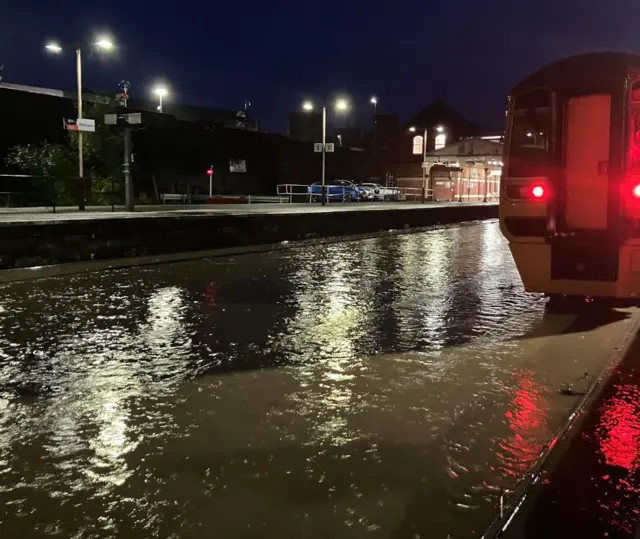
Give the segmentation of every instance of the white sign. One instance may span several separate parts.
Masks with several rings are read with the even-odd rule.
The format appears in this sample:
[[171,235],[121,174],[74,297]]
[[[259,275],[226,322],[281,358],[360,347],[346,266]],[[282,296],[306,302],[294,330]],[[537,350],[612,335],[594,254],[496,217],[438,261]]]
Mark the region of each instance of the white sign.
[[128,124],[141,124],[142,122],[142,117],[141,113],[130,113],[125,115],[125,118]]
[[95,120],[82,118],[76,120],[77,130],[85,132],[95,132]]
[[323,148],[323,144],[321,143],[314,143],[314,152],[317,153],[321,153]]
[[104,119],[106,125],[116,125],[117,123],[117,114],[105,114]]
[[246,160],[236,159],[230,159],[229,162],[230,172],[245,173],[247,172],[246,164]]
[[330,153],[335,151],[335,147],[334,143],[328,143],[325,145],[326,151],[327,152],[329,152]]

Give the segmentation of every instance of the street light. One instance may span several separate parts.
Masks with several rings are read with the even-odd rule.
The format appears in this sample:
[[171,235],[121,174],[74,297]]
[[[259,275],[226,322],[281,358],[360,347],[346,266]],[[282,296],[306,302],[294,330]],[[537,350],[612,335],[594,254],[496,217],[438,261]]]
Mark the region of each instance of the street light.
[[439,133],[442,133],[444,131],[444,127],[440,125],[436,127],[436,131]]
[[373,134],[374,156],[375,156],[377,149],[377,106],[378,100],[376,96],[372,96],[370,99],[370,102],[373,106]]
[[108,52],[114,50],[115,46],[112,40],[107,37],[100,37],[95,43],[96,47],[100,49]]
[[[426,167],[427,140],[428,134],[428,128],[425,127],[424,130],[422,144],[423,155],[422,170],[422,176],[423,180],[422,182],[423,186],[422,191],[422,202],[425,202],[427,188]],[[416,133],[417,129],[414,125],[409,127],[409,132]],[[438,128],[435,129],[438,130]]]
[[[327,128],[326,111],[327,107],[323,104],[322,109],[322,177],[321,204],[326,206],[326,136]],[[340,98],[333,104],[338,111],[347,111],[349,107],[348,101],[344,98]],[[304,111],[309,112],[313,111],[314,107],[313,103],[310,101],[305,101],[302,106]]]
[[342,98],[336,101],[335,105],[337,110],[342,111],[347,111],[349,107],[348,101],[346,99]]
[[[85,210],[86,206],[86,195],[84,177],[83,144],[83,132],[78,130],[78,157],[79,175],[81,187],[81,195],[79,205],[79,210]],[[82,53],[81,46],[77,45],[75,50],[76,54],[77,97],[78,111],[77,120],[82,120]],[[109,53],[116,47],[112,40],[104,36],[100,36],[92,43],[95,47]],[[57,41],[51,41],[45,44],[45,49],[49,52],[55,54],[62,54],[63,48]]]
[[163,111],[163,98],[167,96],[169,92],[168,93],[168,89],[164,86],[156,86],[153,91],[155,95],[159,98],[159,105],[157,108],[160,113],[164,112]]
[[56,42],[50,42],[45,45],[45,49],[50,52],[54,54],[60,54],[63,50],[61,46]]

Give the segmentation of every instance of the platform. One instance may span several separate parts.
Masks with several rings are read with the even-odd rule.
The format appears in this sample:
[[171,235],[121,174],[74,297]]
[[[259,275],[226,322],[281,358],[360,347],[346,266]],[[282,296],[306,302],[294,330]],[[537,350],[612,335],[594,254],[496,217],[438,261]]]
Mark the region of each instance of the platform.
[[402,203],[342,204],[337,203],[325,206],[305,204],[266,204],[167,209],[131,212],[117,211],[61,211],[56,213],[4,211],[0,216],[0,270],[54,265],[66,263],[168,255],[203,252],[212,250],[276,244],[283,242],[374,233],[497,218],[498,204],[439,203],[421,204]]
[[83,211],[71,207],[56,208],[55,214],[51,208],[18,208],[0,209],[0,224],[20,222],[58,222],[70,220],[129,219],[136,218],[171,217],[186,215],[192,216],[231,215],[268,215],[353,212],[372,211],[419,210],[438,207],[497,206],[495,202],[482,203],[434,202],[421,203],[405,202],[374,202],[370,203],[331,203],[325,206],[315,203],[273,203],[245,204],[177,206],[158,205],[137,207],[134,212],[127,212],[121,207],[116,207],[114,211],[104,207],[90,207]]

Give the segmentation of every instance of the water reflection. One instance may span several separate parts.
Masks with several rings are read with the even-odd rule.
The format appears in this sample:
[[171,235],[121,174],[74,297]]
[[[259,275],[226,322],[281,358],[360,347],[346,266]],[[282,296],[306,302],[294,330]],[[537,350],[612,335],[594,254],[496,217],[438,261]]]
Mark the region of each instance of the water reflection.
[[512,432],[511,436],[500,441],[496,455],[500,462],[503,473],[518,478],[523,476],[533,465],[539,457],[550,435],[547,419],[547,411],[549,406],[544,396],[543,388],[534,381],[535,373],[529,371],[514,373],[515,384],[513,389],[509,390],[510,398],[509,408],[505,414],[509,428]]
[[[72,277],[2,287],[4,310],[0,322],[0,501],[16,510],[0,526],[10,536],[45,536],[58,525],[70,536],[81,534],[88,522],[104,522],[103,536],[199,537],[203,534],[239,537],[267,536],[352,537],[407,529],[408,538],[432,528],[431,537],[446,536],[459,525],[463,537],[486,518],[495,501],[494,485],[505,475],[512,481],[525,470],[547,432],[546,386],[536,368],[527,368],[519,338],[540,322],[543,306],[538,298],[522,294],[518,277],[495,222],[292,250]],[[76,506],[87,499],[92,500],[81,519]]]

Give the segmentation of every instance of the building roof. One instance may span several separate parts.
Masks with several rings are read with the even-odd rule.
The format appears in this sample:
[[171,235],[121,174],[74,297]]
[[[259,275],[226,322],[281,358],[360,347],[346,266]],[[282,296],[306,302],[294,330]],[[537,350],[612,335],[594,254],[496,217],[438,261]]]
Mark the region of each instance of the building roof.
[[477,135],[483,129],[478,125],[469,121],[456,111],[442,99],[438,99],[422,110],[410,117],[404,124],[404,128],[406,129],[412,126],[422,129],[426,127],[434,127],[439,125],[443,125],[462,136],[466,135],[471,136]]

